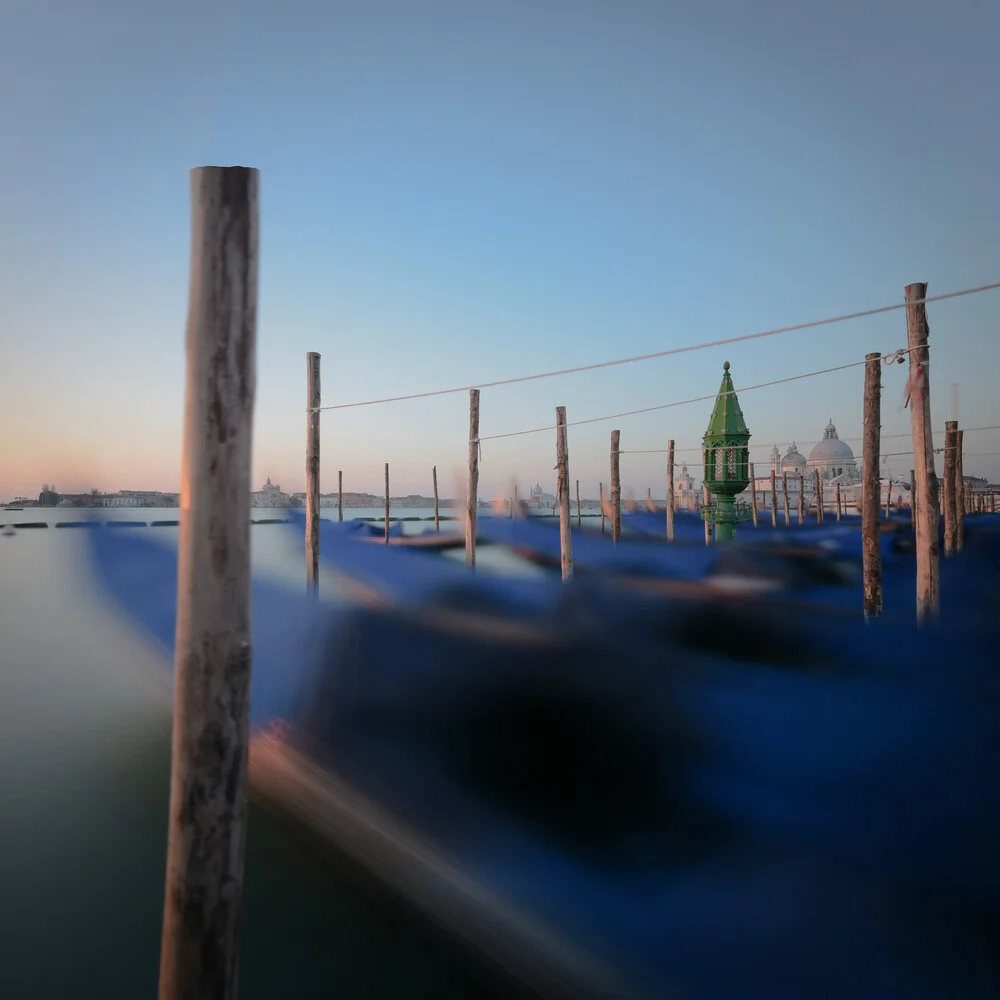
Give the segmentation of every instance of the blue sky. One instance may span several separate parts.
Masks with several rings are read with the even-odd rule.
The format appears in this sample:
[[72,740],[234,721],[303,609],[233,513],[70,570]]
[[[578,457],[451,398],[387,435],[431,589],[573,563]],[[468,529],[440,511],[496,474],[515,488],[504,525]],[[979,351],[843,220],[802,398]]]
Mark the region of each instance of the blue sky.
[[[930,295],[1000,280],[998,107],[1000,6],[983,3],[697,4],[562,2],[272,3],[217,0],[151,5],[115,0],[6,0],[0,7],[0,247],[0,442],[0,496],[36,493],[45,480],[63,489],[178,488],[189,243],[189,168],[239,162],[262,170],[261,271],[254,476],[298,490],[304,483],[305,352],[322,352],[325,404],[487,381],[721,338],[899,301],[906,283],[928,280]],[[482,392],[482,435],[552,424],[556,405],[566,405],[571,421],[713,392],[728,358],[738,387],[859,360],[906,345],[903,312],[720,349]],[[433,464],[447,493],[467,459],[467,397],[461,395],[324,414],[322,485],[381,492],[383,462],[391,465],[393,493],[429,492]],[[959,383],[963,426],[998,425],[999,291],[930,306],[934,429],[952,416],[952,384]],[[861,435],[861,368],[742,396],[756,461],[794,438],[805,451],[832,416],[845,439]],[[706,403],[569,430],[571,475],[589,497],[607,477],[610,430],[620,426],[623,449],[698,448],[712,407]],[[553,488],[555,432],[483,444],[482,492],[507,492],[511,476]],[[624,488],[663,494],[663,455],[623,457]],[[999,477],[1000,432],[966,435],[966,472]],[[885,434],[908,431],[903,369],[888,368],[883,414]]]

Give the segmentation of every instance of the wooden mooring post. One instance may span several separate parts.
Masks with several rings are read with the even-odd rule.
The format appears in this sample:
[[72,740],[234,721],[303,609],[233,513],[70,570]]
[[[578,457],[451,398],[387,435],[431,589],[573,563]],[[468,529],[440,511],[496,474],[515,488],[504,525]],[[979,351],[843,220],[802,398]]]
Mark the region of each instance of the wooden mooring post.
[[[879,520],[880,482],[879,478],[881,399],[881,352],[874,352],[866,355],[864,394],[862,509],[863,601],[863,613],[866,620],[881,616],[883,609],[881,535]],[[817,482],[820,473],[816,470]]]
[[675,441],[671,438],[668,442],[667,458],[666,507],[666,530],[668,542],[672,542],[674,538],[675,487],[674,469]]
[[938,523],[938,493],[934,459],[930,404],[928,329],[925,303],[927,283],[914,283],[906,286],[905,293],[909,372],[908,387],[916,478],[919,497],[916,542],[917,583],[916,590],[918,624],[938,617],[940,612],[940,594]]
[[910,471],[910,479],[911,521],[914,532],[916,531],[917,511],[917,494],[915,474],[913,468]]
[[307,352],[307,437],[306,460],[306,520],[305,543],[307,590],[315,596],[318,592],[320,499],[320,413],[318,409],[321,404],[320,365],[321,355],[316,352]]
[[611,531],[613,542],[617,543],[620,537],[621,527],[621,495],[620,472],[620,430],[612,430],[611,435]]
[[433,494],[434,500],[434,523],[436,532],[440,530],[438,484],[436,465],[432,467]]
[[390,531],[390,496],[389,473],[389,464],[385,462],[385,488],[384,511],[384,531],[385,543],[389,545]]
[[777,503],[776,480],[776,470],[772,467],[770,475],[770,502],[772,527],[777,527]]
[[749,463],[749,472],[751,488],[751,503],[752,521],[754,528],[758,527],[758,519],[757,496],[755,472],[753,463]]
[[785,527],[790,526],[791,520],[790,507],[790,503],[788,491],[788,473],[783,471],[782,476],[783,502],[785,521]]
[[842,513],[842,500],[841,487],[840,483],[836,483],[836,519],[839,523],[841,519]]
[[186,387],[182,457],[172,753],[165,898],[158,994],[161,1000],[234,1000],[237,994],[238,932],[242,906],[246,825],[251,661],[249,496],[256,372],[259,224],[259,171],[242,167],[201,167],[190,172],[192,234],[189,303],[186,338]]
[[479,457],[480,444],[479,435],[480,401],[480,389],[470,389],[470,398],[469,449],[468,459],[467,504],[465,543],[466,566],[474,569],[476,560],[476,535],[478,503]]
[[569,478],[566,407],[560,405],[556,410],[557,438],[556,442],[557,462],[557,497],[559,505],[561,564],[562,579],[565,583],[573,576],[573,567]]
[[338,521],[343,522],[343,495],[342,484],[343,474],[342,470],[338,470]]
[[966,497],[963,462],[964,440],[964,430],[958,429],[955,436],[956,451],[955,455],[956,499],[956,550],[960,552],[964,549],[964,519],[967,507],[971,507],[971,483],[968,501]]
[[798,521],[799,526],[803,525],[805,517],[804,479],[804,474],[800,474],[799,479],[799,485],[797,511]]
[[957,447],[957,421],[947,421],[945,425],[945,444],[942,492],[942,513],[944,520],[944,553],[946,557],[951,556],[957,549],[957,506],[956,489],[958,482],[956,471]]
[[816,515],[817,525],[823,522],[823,503],[822,484],[819,470],[817,467],[814,471],[814,485],[816,504],[817,508]]

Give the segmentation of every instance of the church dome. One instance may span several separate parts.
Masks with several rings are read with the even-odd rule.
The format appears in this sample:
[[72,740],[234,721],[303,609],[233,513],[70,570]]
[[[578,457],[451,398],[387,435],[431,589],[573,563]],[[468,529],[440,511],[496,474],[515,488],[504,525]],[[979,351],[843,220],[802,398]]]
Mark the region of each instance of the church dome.
[[824,432],[824,439],[816,444],[809,454],[809,464],[826,464],[834,462],[853,463],[854,459],[853,451],[847,443],[840,440],[835,427],[831,419]]
[[793,441],[787,452],[782,459],[782,468],[785,470],[800,469],[804,469],[807,463],[805,456],[798,451],[796,443]]

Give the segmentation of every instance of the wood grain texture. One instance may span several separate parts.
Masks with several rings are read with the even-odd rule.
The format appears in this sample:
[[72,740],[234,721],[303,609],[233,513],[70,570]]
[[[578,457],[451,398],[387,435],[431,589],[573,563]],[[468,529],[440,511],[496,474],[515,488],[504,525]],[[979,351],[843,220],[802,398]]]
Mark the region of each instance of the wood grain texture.
[[862,533],[863,583],[863,615],[868,619],[881,616],[883,609],[881,537],[879,518],[879,475],[881,416],[881,353],[875,352],[866,355],[863,414]]
[[926,283],[912,283],[905,288],[907,335],[909,354],[909,403],[917,487],[920,498],[916,531],[916,551],[917,573],[916,591],[918,624],[939,618],[940,610],[940,578],[938,528],[938,488],[934,462],[930,401],[929,354],[928,344],[929,332],[926,316]]
[[242,903],[246,827],[250,681],[251,671],[249,498],[256,371],[259,217],[259,174],[255,169],[204,167],[191,171],[192,233],[183,442],[171,782],[165,902],[159,985],[159,1000],[229,1000],[237,995],[238,929]]
[[476,530],[478,506],[479,458],[480,389],[470,389],[470,409],[467,496],[467,506],[465,530],[466,567],[474,568],[476,561]]
[[671,438],[668,442],[667,457],[667,477],[666,524],[667,539],[670,543],[674,540],[675,487],[675,473],[674,469],[675,453],[675,441]]
[[621,527],[621,493],[620,470],[620,431],[615,429],[611,433],[611,466],[610,470],[611,480],[611,531],[613,543],[620,539]]
[[562,579],[566,582],[573,577],[573,564],[569,483],[569,469],[566,406],[558,406],[556,410],[557,491],[560,522],[560,559]]
[[308,352],[307,357],[307,436],[306,459],[306,528],[305,541],[307,588],[315,596],[318,592],[319,557],[320,487],[320,414],[317,409],[321,404],[320,367],[320,353]]

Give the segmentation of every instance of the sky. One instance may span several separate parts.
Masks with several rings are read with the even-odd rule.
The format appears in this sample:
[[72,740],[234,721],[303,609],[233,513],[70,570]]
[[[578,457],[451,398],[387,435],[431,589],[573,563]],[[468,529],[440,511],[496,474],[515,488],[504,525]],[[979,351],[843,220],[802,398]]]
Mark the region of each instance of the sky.
[[[138,5],[133,0],[0,0],[0,499],[37,493],[45,481],[60,490],[179,489],[190,227],[189,169],[235,163],[261,169],[261,250],[253,479],[304,489],[306,351],[321,352],[324,405],[460,386],[686,346],[901,302],[905,284],[926,280],[933,295],[1000,281],[1000,131],[999,5],[980,2],[691,3],[507,0],[503,3],[207,0]],[[558,404],[572,422],[714,393],[727,359],[737,388],[851,363],[907,345],[903,310],[865,319],[580,374],[482,390],[481,436],[553,425]],[[429,493],[435,464],[444,494],[458,491],[468,453],[468,393],[323,413],[321,488],[381,492],[386,461],[393,494]],[[963,427],[998,425],[999,290],[928,305],[935,445],[955,410]],[[569,428],[570,475],[590,498],[609,477],[610,430],[621,429],[623,489],[663,496],[667,439],[696,466],[711,401]],[[794,440],[805,453],[832,417],[843,439],[861,437],[863,367],[741,393],[755,462]],[[555,430],[482,443],[481,495],[554,486]],[[883,434],[909,431],[904,365],[884,368]],[[1000,431],[967,433],[965,472],[1000,479]],[[906,451],[906,438],[885,439],[882,453]],[[895,473],[908,474],[910,455],[888,458]]]

